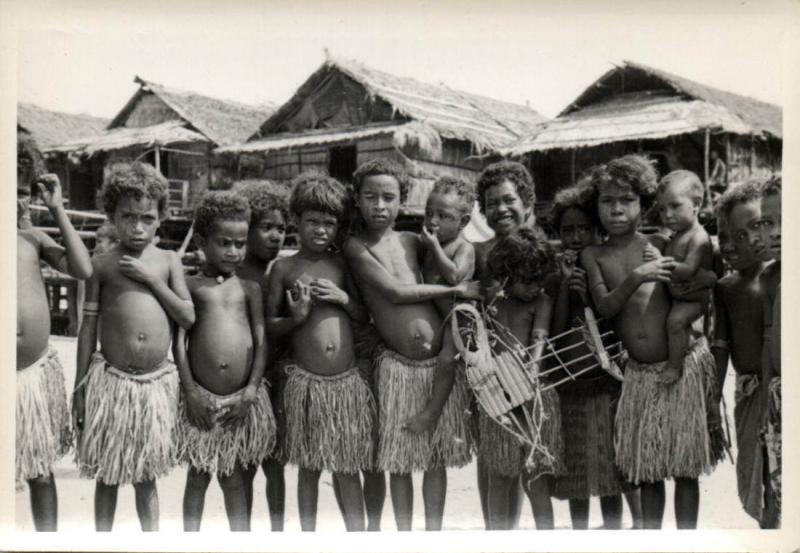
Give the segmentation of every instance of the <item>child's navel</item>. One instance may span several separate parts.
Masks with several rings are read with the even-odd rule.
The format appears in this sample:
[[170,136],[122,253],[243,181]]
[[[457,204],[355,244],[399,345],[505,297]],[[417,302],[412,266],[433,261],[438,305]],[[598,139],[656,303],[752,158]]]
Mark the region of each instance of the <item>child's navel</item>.
[[142,342],[146,340],[146,334],[141,332],[140,332],[137,337],[140,342]]

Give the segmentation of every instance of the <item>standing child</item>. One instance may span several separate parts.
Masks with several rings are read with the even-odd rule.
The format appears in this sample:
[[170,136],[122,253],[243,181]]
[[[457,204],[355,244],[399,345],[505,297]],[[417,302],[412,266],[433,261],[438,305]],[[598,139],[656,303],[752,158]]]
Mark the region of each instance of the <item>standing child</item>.
[[[641,516],[638,493],[626,484],[615,465],[614,454],[614,418],[621,387],[620,382],[598,367],[558,387],[564,433],[566,474],[555,478],[553,495],[560,499],[568,499],[573,529],[588,529],[589,501],[592,496],[599,496],[605,529],[620,529],[622,520],[621,492],[625,491],[632,514],[634,528],[641,528]],[[578,259],[583,248],[601,243],[596,218],[591,209],[591,189],[583,184],[561,190],[555,197],[552,214],[553,226],[558,232],[563,248],[559,261],[560,283],[555,301],[551,335],[560,335],[584,318],[584,308],[591,305],[587,289],[586,274]],[[570,333],[555,341],[555,347],[562,352],[559,357],[562,362],[569,363],[572,372],[579,371],[594,362],[589,359],[583,362],[578,360],[590,353],[579,333]]]
[[[157,249],[151,242],[167,208],[167,182],[151,165],[135,162],[115,165],[108,170],[100,195],[103,208],[116,227],[120,241],[115,250],[93,258],[94,272],[87,285],[83,322],[79,333],[76,384],[73,399],[73,418],[78,434],[76,458],[83,476],[96,478],[95,503],[95,524],[98,531],[110,531],[113,525],[118,485],[132,483],[135,489],[137,512],[143,530],[157,530],[159,517],[156,479],[166,474],[176,461],[175,439],[178,407],[178,374],[174,364],[167,358],[174,324],[188,329],[194,322],[194,310],[185,281],[181,261],[175,252]],[[98,328],[102,323],[101,351],[96,351]]]
[[675,509],[678,528],[696,528],[699,503],[698,477],[712,469],[706,411],[707,398],[713,385],[713,361],[704,338],[694,342],[685,356],[681,376],[674,386],[665,387],[660,384],[661,374],[666,368],[668,355],[667,319],[671,304],[665,285],[670,282],[675,260],[670,257],[660,257],[644,262],[645,253],[653,246],[650,239],[637,230],[642,211],[648,207],[656,188],[657,174],[647,159],[637,155],[626,155],[594,170],[588,183],[594,188],[599,219],[609,238],[601,245],[586,247],[581,254],[581,263],[587,273],[591,296],[600,315],[608,319],[629,355],[616,418],[616,462],[626,478],[635,485],[641,483],[642,512],[645,528],[660,528],[663,516],[665,491],[663,480],[675,478]]
[[400,168],[389,160],[375,159],[362,164],[354,174],[355,195],[364,230],[346,241],[344,251],[364,299],[386,348],[378,357],[376,367],[379,414],[379,437],[378,468],[390,472],[390,487],[396,523],[399,530],[411,530],[413,493],[411,472],[424,470],[423,493],[425,504],[426,530],[441,530],[446,490],[446,467],[466,465],[470,458],[465,411],[468,399],[466,386],[454,386],[432,430],[416,434],[404,429],[410,417],[421,412],[430,401],[437,358],[442,342],[442,321],[432,301],[437,298],[458,296],[473,297],[477,295],[477,286],[466,282],[453,286],[420,283],[420,256],[422,245],[418,235],[393,230],[393,226],[401,204],[407,194],[408,184]]
[[[537,529],[552,529],[554,524],[550,493],[551,475],[563,473],[563,445],[558,393],[552,388],[541,392],[544,422],[540,428],[542,445],[548,451],[546,456],[534,451],[532,467],[526,468],[525,463],[528,453],[518,439],[481,412],[480,417],[480,452],[489,475],[488,492],[489,530],[509,530],[515,522],[514,506],[510,500],[522,475],[524,488],[530,500]],[[544,348],[544,340],[548,336],[552,313],[552,293],[545,290],[544,282],[553,266],[553,255],[546,241],[532,229],[521,227],[498,240],[488,253],[487,268],[491,277],[502,283],[503,293],[495,302],[497,321],[526,349],[532,349],[529,360],[540,357]],[[498,340],[497,354],[503,354],[502,340]],[[534,371],[539,372],[538,362]]]
[[762,358],[764,327],[764,287],[759,277],[764,268],[766,249],[757,239],[751,246],[747,230],[749,222],[760,219],[761,190],[757,183],[749,182],[728,190],[718,201],[718,219],[720,253],[734,271],[718,281],[715,291],[715,309],[714,338],[711,348],[715,358],[718,385],[717,396],[721,395],[729,359],[736,374],[736,386],[734,416],[737,448],[736,469],[738,494],[744,510],[763,525],[765,496],[764,463],[760,434],[764,418],[766,397],[762,390]]
[[287,379],[282,399],[286,417],[285,454],[288,462],[298,465],[298,503],[302,531],[315,531],[319,478],[322,470],[332,471],[341,498],[346,528],[350,531],[364,531],[364,503],[359,471],[372,468],[375,407],[373,395],[356,367],[351,319],[360,320],[365,316],[364,310],[355,300],[343,257],[330,250],[346,212],[348,195],[342,184],[327,176],[301,175],[294,180],[290,208],[297,221],[300,250],[296,255],[277,260],[270,273],[267,312],[269,333],[276,337],[291,334],[293,361],[287,368]]
[[[248,201],[251,214],[245,259],[235,270],[239,278],[259,284],[265,302],[268,294],[268,269],[283,247],[288,223],[288,190],[267,181],[249,181],[235,191]],[[261,464],[266,480],[266,495],[272,531],[282,531],[284,526],[285,494],[284,460],[281,454],[283,419],[279,394],[284,381],[280,362],[287,353],[286,348],[271,340],[268,346],[268,365],[264,372],[269,384],[270,399],[275,413],[277,427],[276,448]],[[253,492],[253,483],[258,467],[251,466],[246,468],[244,475],[248,514],[252,512]]]
[[[665,255],[674,259],[675,263],[671,273],[672,282],[684,282],[693,279],[701,269],[711,270],[713,250],[709,236],[697,219],[704,195],[704,187],[697,175],[687,170],[676,170],[666,175],[659,184],[656,193],[658,210],[663,223],[673,234],[665,248]],[[671,282],[668,286],[673,299],[667,322],[669,357],[667,367],[661,374],[661,382],[667,384],[675,383],[680,377],[684,357],[689,347],[690,325],[702,315],[708,306],[708,290],[702,290],[689,296],[679,294]],[[655,251],[650,248],[644,260],[650,260]]]
[[[17,484],[28,483],[34,525],[37,531],[56,531],[58,507],[56,486],[52,470],[53,465],[70,447],[69,415],[62,367],[55,351],[49,348],[50,314],[44,280],[41,273],[41,261],[78,279],[91,277],[92,267],[88,252],[69,220],[63,206],[60,183],[54,174],[42,174],[44,167],[41,155],[32,142],[18,139],[17,200],[17,328],[16,361],[16,434],[15,476]],[[58,244],[42,231],[31,227],[27,218],[33,183],[60,230],[64,246]]]
[[272,450],[275,440],[275,422],[266,385],[262,380],[267,355],[261,287],[256,283],[239,278],[234,272],[244,260],[250,215],[247,200],[230,192],[208,192],[195,209],[195,241],[205,255],[205,261],[198,274],[189,278],[187,282],[197,313],[196,322],[188,334],[180,327],[174,346],[175,359],[180,373],[183,396],[181,406],[178,438],[179,460],[188,467],[183,503],[184,531],[197,531],[200,527],[206,491],[212,476],[216,474],[224,495],[226,512],[231,530],[250,531],[250,519],[247,507],[244,473],[247,467],[257,467]]

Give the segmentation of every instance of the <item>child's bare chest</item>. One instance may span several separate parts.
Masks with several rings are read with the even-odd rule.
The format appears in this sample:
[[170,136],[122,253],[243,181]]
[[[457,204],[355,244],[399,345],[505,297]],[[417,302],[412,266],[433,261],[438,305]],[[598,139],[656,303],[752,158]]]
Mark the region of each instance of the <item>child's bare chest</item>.
[[418,281],[418,277],[420,270],[416,249],[405,243],[399,239],[395,239],[377,244],[371,248],[371,252],[378,262],[394,277],[404,283],[414,283]]
[[344,272],[341,267],[329,261],[315,261],[297,260],[285,274],[284,286],[290,288],[297,280],[304,284],[309,284],[313,281],[319,279],[325,279],[329,280],[339,287],[343,287],[344,283]]
[[241,282],[235,279],[231,279],[219,284],[215,282],[209,283],[195,284],[191,290],[193,301],[201,317],[203,312],[212,310],[216,312],[226,311],[234,314],[244,312],[246,306],[247,296]]
[[643,263],[643,248],[639,247],[628,247],[624,249],[605,247],[598,257],[597,261],[607,285],[611,288],[617,287],[635,269]]
[[512,299],[499,304],[496,317],[497,321],[513,334],[514,337],[524,346],[529,345],[531,330],[533,326],[535,311],[531,304],[519,302]]

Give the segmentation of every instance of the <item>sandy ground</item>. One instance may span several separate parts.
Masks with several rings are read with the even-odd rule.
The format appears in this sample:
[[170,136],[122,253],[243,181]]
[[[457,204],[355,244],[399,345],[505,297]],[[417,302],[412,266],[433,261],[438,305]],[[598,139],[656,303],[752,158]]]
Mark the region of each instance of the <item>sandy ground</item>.
[[[757,529],[757,524],[742,511],[736,492],[735,470],[730,461],[725,461],[710,475],[700,480],[701,493],[699,527],[706,529]],[[61,460],[55,467],[59,499],[59,529],[63,531],[85,531],[93,529],[93,481],[80,479],[71,455]],[[475,462],[466,467],[448,472],[448,489],[443,528],[448,530],[483,529],[483,524],[476,485]],[[186,470],[177,467],[166,477],[158,481],[161,515],[162,530],[177,531],[182,529],[181,508]],[[344,531],[344,526],[333,496],[330,475],[324,474],[320,480],[318,530]],[[218,485],[213,481],[207,493],[202,531],[227,530],[222,495]],[[138,528],[132,487],[126,486],[119,490],[115,529],[134,530]],[[265,478],[260,470],[255,482],[255,497],[252,530],[258,532],[269,531],[269,523],[264,492]],[[296,496],[297,470],[293,467],[286,467],[287,499],[286,497],[286,531],[299,531]],[[75,338],[51,337],[51,343],[58,350],[65,368],[68,392],[74,382],[76,347]],[[19,531],[33,531],[28,493],[24,490],[16,493],[16,526]],[[415,475],[415,529],[424,529],[421,489],[421,475]],[[554,500],[556,528],[570,528],[570,521],[567,501]],[[672,484],[668,482],[664,528],[676,528],[672,507]],[[391,502],[387,496],[382,523],[384,530],[395,531]],[[598,499],[592,499],[590,528],[599,528],[602,523]],[[733,379],[729,372],[724,393],[732,425]],[[530,506],[525,505],[521,521],[521,529],[534,529]],[[631,527],[630,516],[626,507],[624,515],[624,526]]]

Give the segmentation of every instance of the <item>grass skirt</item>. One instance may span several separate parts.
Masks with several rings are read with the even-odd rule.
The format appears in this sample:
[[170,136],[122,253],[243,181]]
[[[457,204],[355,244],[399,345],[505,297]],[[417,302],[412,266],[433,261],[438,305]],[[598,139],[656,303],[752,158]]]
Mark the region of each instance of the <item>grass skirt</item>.
[[375,422],[375,401],[368,385],[355,368],[333,376],[319,376],[295,365],[288,365],[287,370],[288,375],[283,396],[283,403],[286,419],[285,452],[288,462],[309,470],[326,471],[351,474],[371,468],[373,464],[373,429]]
[[764,461],[760,435],[765,408],[765,397],[760,385],[760,380],[756,374],[737,374],[734,415],[737,448],[736,467],[738,494],[745,512],[756,520],[761,521],[764,507]]
[[[203,430],[191,424],[187,418],[185,402],[182,398],[179,408],[178,453],[179,462],[200,471],[227,476],[231,474],[237,466],[258,465],[273,449],[275,442],[276,425],[267,387],[263,381],[258,388],[255,403],[251,406],[247,418],[236,427],[226,428],[217,422],[210,431]],[[200,393],[213,404],[216,410],[215,419],[224,414],[233,403],[243,396],[244,389],[226,396],[217,395],[199,386]]]
[[[675,384],[663,385],[658,382],[659,376],[666,366],[666,362],[647,364],[632,359],[628,361],[616,416],[616,437],[615,442],[616,462],[626,479],[633,483],[656,482],[675,477],[694,478],[711,471],[715,461],[725,453],[721,446],[715,452],[712,443],[724,443],[721,424],[715,425],[714,436],[710,435],[708,400],[714,389],[714,362],[705,339],[701,338],[692,344],[684,359],[682,376]],[[715,409],[719,417],[719,405]]]
[[163,476],[175,465],[177,449],[178,394],[179,390],[178,373],[173,363],[166,359],[156,371],[144,374],[134,374],[123,371],[106,362],[101,353],[96,352],[92,357],[87,376],[85,398],[85,426],[77,441],[76,459],[83,477],[96,478],[108,486],[142,482]]
[[29,367],[16,370],[16,481],[18,486],[27,480],[49,475],[55,462],[67,452],[71,445],[70,416],[67,403],[63,370],[55,351],[51,350]]
[[619,382],[606,376],[576,381],[559,387],[564,440],[566,473],[554,480],[553,495],[559,499],[581,499],[597,496],[601,497],[619,494],[631,488],[625,482],[615,464],[614,447],[614,420],[620,389]]
[[379,436],[378,469],[397,474],[424,471],[440,467],[463,467],[471,461],[471,438],[469,430],[469,416],[470,398],[463,370],[456,369],[454,384],[434,430],[418,434],[414,434],[402,429],[403,423],[423,410],[429,400],[432,388],[437,359],[412,360],[385,348],[378,356],[376,368],[376,381],[379,411]]

